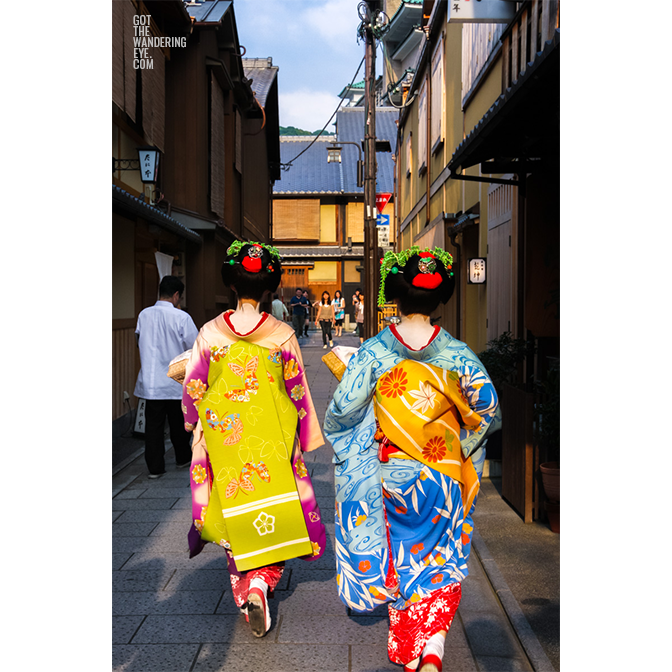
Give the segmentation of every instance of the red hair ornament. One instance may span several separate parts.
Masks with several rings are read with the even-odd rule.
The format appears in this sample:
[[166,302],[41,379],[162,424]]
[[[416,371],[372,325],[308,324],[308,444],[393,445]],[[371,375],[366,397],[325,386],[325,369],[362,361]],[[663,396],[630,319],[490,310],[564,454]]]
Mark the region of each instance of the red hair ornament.
[[241,262],[244,268],[249,272],[256,273],[261,271],[262,267],[262,262],[261,258],[263,250],[259,244],[248,248],[247,256]]
[[434,255],[430,252],[421,252],[419,255],[421,258],[418,264],[419,273],[414,277],[411,284],[416,287],[427,289],[435,289],[441,284],[443,279],[440,273],[436,272],[436,263]]

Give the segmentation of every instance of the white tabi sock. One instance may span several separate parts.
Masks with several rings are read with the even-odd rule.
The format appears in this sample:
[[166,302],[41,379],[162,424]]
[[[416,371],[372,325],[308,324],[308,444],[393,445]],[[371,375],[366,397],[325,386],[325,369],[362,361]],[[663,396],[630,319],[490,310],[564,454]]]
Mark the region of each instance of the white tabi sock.
[[269,587],[267,583],[260,578],[255,577],[250,581],[249,585],[249,589],[253,588],[257,588],[261,590],[263,594],[267,597]]
[[445,635],[440,633],[436,633],[429,639],[423,651],[422,655],[423,657],[428,654],[433,654],[437,656],[442,661],[444,651]]

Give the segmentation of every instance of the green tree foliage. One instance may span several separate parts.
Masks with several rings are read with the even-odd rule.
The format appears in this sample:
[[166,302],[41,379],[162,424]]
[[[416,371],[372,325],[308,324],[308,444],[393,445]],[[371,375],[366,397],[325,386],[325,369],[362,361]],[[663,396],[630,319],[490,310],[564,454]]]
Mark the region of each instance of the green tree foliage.
[[279,130],[281,135],[288,136],[308,136],[317,135],[320,131],[312,132],[306,131],[292,126],[284,127],[280,126]]

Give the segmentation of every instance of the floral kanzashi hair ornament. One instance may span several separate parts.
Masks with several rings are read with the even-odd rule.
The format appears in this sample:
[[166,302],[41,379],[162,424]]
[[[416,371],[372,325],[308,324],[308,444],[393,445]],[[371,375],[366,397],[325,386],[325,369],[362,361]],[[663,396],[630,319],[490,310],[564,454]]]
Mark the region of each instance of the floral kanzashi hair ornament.
[[[251,245],[248,249],[247,254],[240,262],[247,271],[255,273],[262,271],[262,262],[261,258],[263,249],[267,250],[273,260],[280,262],[281,258],[279,251],[275,247],[265,244],[256,242],[234,241],[227,250],[227,256],[231,257],[228,262],[231,266],[236,263],[236,258],[244,245]],[[269,272],[274,272],[274,267],[272,261],[265,269]]]
[[436,260],[441,261],[450,278],[455,275],[452,269],[453,257],[449,252],[437,247],[432,250],[428,248],[422,249],[418,246],[414,246],[396,253],[388,250],[381,260],[380,277],[380,289],[378,297],[378,306],[385,305],[385,280],[390,273],[395,274],[402,270],[412,256],[417,255],[421,257],[418,266],[420,273],[414,277],[413,286],[431,289],[438,287],[442,280],[441,275],[437,272]]

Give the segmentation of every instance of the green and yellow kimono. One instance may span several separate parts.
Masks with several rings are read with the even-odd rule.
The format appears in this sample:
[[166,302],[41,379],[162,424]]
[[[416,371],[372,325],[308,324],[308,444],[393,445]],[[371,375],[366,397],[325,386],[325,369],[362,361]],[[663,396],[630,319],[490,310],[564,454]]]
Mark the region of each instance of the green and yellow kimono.
[[248,334],[237,333],[229,318],[231,310],[212,320],[202,328],[194,345],[184,381],[183,408],[186,429],[194,432],[191,478],[193,526],[189,534],[191,557],[199,553],[207,541],[226,548],[238,571],[242,572],[299,557],[311,561],[320,557],[325,547],[325,530],[302,453],[317,449],[324,441],[306,381],[300,348],[292,327],[262,312],[258,325]]

